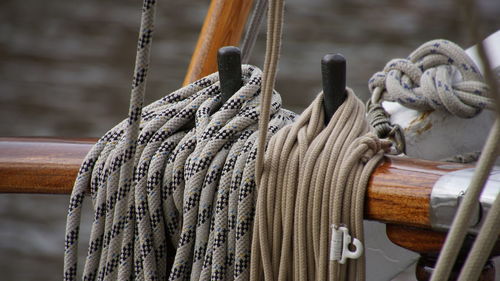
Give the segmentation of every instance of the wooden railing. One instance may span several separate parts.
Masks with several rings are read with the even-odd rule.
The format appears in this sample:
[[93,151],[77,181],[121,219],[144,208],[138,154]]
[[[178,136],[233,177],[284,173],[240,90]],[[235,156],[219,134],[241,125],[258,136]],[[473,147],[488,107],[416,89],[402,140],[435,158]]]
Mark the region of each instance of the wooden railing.
[[[0,138],[0,193],[7,193],[12,192],[21,193],[70,194],[80,165],[96,139],[29,138]],[[394,157],[385,157],[383,162],[374,172],[369,183],[366,200],[366,217],[373,220],[402,225],[426,228],[430,228],[429,215],[429,200],[432,187],[439,177],[445,173],[470,166],[462,165],[449,165],[449,163],[433,162],[408,158]]]

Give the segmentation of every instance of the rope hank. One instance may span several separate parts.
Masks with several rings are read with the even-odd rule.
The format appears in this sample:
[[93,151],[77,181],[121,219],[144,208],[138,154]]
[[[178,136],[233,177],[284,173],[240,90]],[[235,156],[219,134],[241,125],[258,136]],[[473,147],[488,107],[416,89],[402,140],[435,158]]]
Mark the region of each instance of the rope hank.
[[396,59],[389,61],[382,72],[375,73],[369,81],[369,89],[372,94],[372,102],[377,102],[382,98],[388,101],[398,102],[406,107],[422,111],[436,110],[448,112],[456,116],[464,118],[470,118],[475,116],[484,108],[492,109],[494,105],[493,101],[487,97],[488,87],[474,62],[468,56],[463,49],[450,41],[442,40],[434,40],[426,43],[417,49],[406,59]]
[[[89,153],[81,169],[71,197],[71,203],[68,215],[65,260],[67,266],[65,280],[74,280],[76,275],[76,264],[80,210],[84,195],[90,193],[93,202],[95,214],[87,259],[83,275],[83,280],[112,280],[121,279],[162,280],[168,277],[166,265],[167,245],[171,243],[178,246],[169,280],[221,278],[227,276],[235,279],[249,266],[250,228],[253,222],[255,188],[254,171],[256,154],[257,122],[261,109],[258,102],[262,72],[257,68],[245,65],[243,69],[244,86],[217,111],[212,113],[220,102],[220,93],[218,77],[216,73],[195,82],[145,107],[140,119],[140,132],[135,153],[128,149],[125,131],[129,123],[126,119],[103,136]],[[295,119],[295,114],[281,108],[281,99],[275,91],[272,96],[271,117],[268,132],[270,136]],[[134,172],[128,175],[119,174],[126,159],[134,163]],[[194,119],[196,126],[190,128]]]
[[[251,280],[356,280],[364,280],[364,257],[346,264],[341,264],[344,257],[340,254],[348,249],[334,248],[335,241],[327,239],[338,230],[348,230],[358,245],[363,241],[363,209],[364,195],[370,174],[391,144],[387,141],[381,141],[369,131],[369,126],[365,119],[364,105],[349,88],[347,99],[334,115],[328,125],[324,127],[323,97],[321,93],[294,124],[288,125],[271,138],[265,157],[263,173],[260,180],[252,247]],[[329,261],[329,250],[339,253],[338,257],[333,256]],[[360,254],[362,248],[355,251]]]
[[[358,262],[343,266],[328,261],[329,224],[333,226],[332,231],[342,230],[353,235],[358,254],[361,250],[364,189],[371,171],[381,158],[387,144],[378,140],[374,135],[365,135],[368,131],[361,104],[350,92],[347,104],[339,109],[335,119],[324,130],[321,95],[297,124],[281,132],[286,136],[273,138],[270,152],[273,156],[282,150],[279,144],[285,142],[291,161],[282,162],[281,168],[292,163],[294,172],[286,177],[297,184],[297,194],[285,192],[285,205],[275,204],[273,192],[286,190],[269,188],[275,178],[276,164],[270,164],[272,172],[264,167],[265,148],[270,138],[280,129],[292,123],[296,117],[292,112],[282,109],[280,96],[273,90],[281,44],[284,4],[282,0],[269,1],[268,41],[263,75],[256,67],[243,66],[244,86],[217,110],[220,104],[220,85],[216,73],[199,80],[143,108],[156,1],[144,0],[141,25],[131,97],[129,117],[103,136],[88,154],[81,167],[70,199],[65,240],[64,280],[76,280],[78,239],[82,204],[86,194],[92,198],[95,213],[86,263],[83,272],[83,280],[209,280],[246,280],[261,277],[257,268],[261,258],[266,279],[276,276],[283,280],[289,277],[288,263],[275,272],[270,265],[279,257],[280,265],[293,257],[293,275],[302,280],[308,277],[364,276],[364,266]],[[343,262],[342,254],[350,240],[349,234],[344,234],[343,249],[332,248],[333,260]],[[311,214],[316,227],[312,235],[305,234],[304,223],[306,214]],[[170,244],[176,245],[175,259],[169,273],[167,267],[167,254]],[[255,224],[256,181],[260,182],[259,211]],[[265,231],[272,228],[279,228],[270,238]],[[314,242],[314,248],[306,247],[305,240]],[[302,160],[306,164],[304,172],[298,169]],[[280,211],[273,208],[281,208],[287,214],[280,219]],[[294,213],[295,195],[299,209]],[[290,245],[298,246],[297,251],[291,251]],[[356,200],[350,213],[352,197]],[[292,236],[292,231],[299,231],[300,235]],[[286,222],[281,230],[279,220]],[[312,263],[311,270],[303,265]],[[297,217],[296,224],[289,217]],[[324,172],[329,172],[325,181]]]

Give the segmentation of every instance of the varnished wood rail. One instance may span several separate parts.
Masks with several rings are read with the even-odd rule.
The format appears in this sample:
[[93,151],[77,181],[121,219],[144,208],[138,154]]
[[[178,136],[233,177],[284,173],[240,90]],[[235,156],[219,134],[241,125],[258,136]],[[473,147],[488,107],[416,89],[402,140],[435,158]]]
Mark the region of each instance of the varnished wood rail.
[[[70,194],[80,163],[97,139],[28,138],[0,138],[0,193],[7,193],[11,192],[22,193]],[[402,225],[429,228],[429,200],[432,187],[439,177],[445,173],[470,166],[397,157],[386,157],[383,162],[374,172],[369,183],[366,201],[366,218],[379,221]]]
[[252,4],[253,0],[212,0],[207,14],[195,49],[184,81],[184,86],[200,78],[217,71],[217,53],[218,49],[224,46],[238,46],[243,33]]

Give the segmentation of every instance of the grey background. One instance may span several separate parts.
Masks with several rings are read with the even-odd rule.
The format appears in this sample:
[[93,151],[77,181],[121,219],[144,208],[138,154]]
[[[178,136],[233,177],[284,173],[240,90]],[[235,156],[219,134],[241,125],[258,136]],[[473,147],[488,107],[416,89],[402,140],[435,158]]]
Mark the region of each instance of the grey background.
[[[43,136],[98,137],[126,116],[140,13],[141,0],[26,0],[22,1],[2,0],[0,6],[0,136]],[[456,1],[448,0],[393,1],[385,0],[360,1],[304,0],[289,0],[286,7],[283,49],[276,88],[283,96],[285,107],[299,112],[310,102],[320,89],[320,60],[323,55],[330,52],[342,52],[348,60],[348,83],[360,97],[367,98],[366,81],[391,58],[405,57],[415,48],[426,41],[438,38],[449,39],[464,47],[468,45]],[[60,280],[62,272],[63,236],[68,196],[28,195],[0,194],[0,280]],[[179,0],[160,1],[157,16],[157,25],[152,54],[152,67],[146,101],[151,102],[181,86],[209,1]],[[500,29],[500,1],[492,0],[479,0],[484,28],[489,33]],[[262,33],[254,52],[252,64],[262,66],[264,46]],[[379,244],[385,238],[371,237]],[[369,280],[380,280],[380,276],[369,276]],[[83,229],[82,238],[89,237]]]

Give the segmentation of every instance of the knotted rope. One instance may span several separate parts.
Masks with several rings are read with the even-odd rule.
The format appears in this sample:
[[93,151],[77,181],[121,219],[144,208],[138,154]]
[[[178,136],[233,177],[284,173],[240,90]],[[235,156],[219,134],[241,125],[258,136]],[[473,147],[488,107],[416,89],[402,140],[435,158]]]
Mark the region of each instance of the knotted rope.
[[445,40],[432,40],[413,51],[407,59],[394,59],[388,62],[382,72],[375,73],[369,81],[369,86],[373,103],[378,102],[382,96],[384,100],[398,102],[406,107],[422,111],[434,110],[445,111],[463,118],[470,118],[475,116],[484,108],[493,108],[493,102],[488,96],[488,87],[477,67],[464,50],[452,42]]
[[381,138],[390,138],[394,143],[394,154],[405,153],[405,140],[403,130],[399,125],[391,123],[389,115],[382,106],[383,101],[397,102],[406,107],[420,111],[436,110],[449,113],[462,118],[471,118],[480,113],[482,109],[493,109],[495,105],[489,94],[489,88],[478,68],[462,48],[447,40],[433,40],[424,44],[411,53],[407,59],[394,59],[388,62],[382,71],[374,74],[368,82],[371,98],[367,104],[368,118],[377,135]]
[[[397,102],[406,107],[421,111],[436,110],[443,111],[464,118],[471,118],[480,113],[482,109],[496,110],[497,118],[490,131],[487,141],[481,154],[473,177],[456,215],[432,276],[431,281],[448,280],[460,248],[468,229],[472,209],[478,204],[478,200],[491,169],[497,157],[500,144],[500,121],[497,85],[489,65],[488,60],[481,43],[479,43],[479,48],[482,53],[482,60],[485,65],[486,76],[490,78],[489,85],[485,82],[477,67],[463,50],[453,43],[445,40],[435,40],[424,44],[416,50],[406,59],[391,60],[382,71],[375,74],[369,81],[369,88],[373,98],[367,103],[369,121],[380,138],[393,138],[399,153],[404,152],[404,136],[400,127],[391,123],[388,115],[380,103],[384,100]],[[463,268],[459,277],[459,281],[477,280],[492,248],[500,232],[500,196],[497,196]],[[456,159],[462,161],[475,160],[476,153],[472,153]]]

